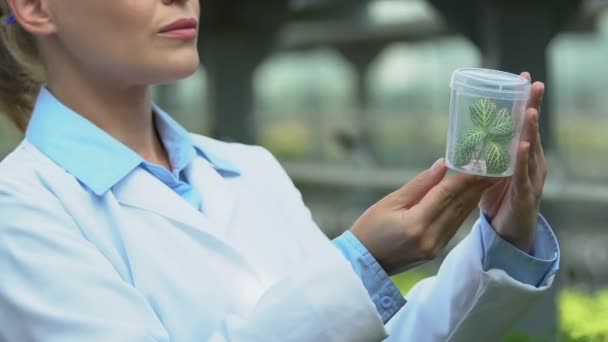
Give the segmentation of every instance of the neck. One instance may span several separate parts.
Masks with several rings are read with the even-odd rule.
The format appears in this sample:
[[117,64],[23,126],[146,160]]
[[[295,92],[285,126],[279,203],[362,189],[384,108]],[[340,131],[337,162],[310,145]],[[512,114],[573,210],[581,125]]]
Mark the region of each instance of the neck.
[[120,86],[115,83],[98,79],[83,77],[84,73],[79,73],[77,68],[61,66],[48,68],[48,70],[62,70],[61,73],[47,72],[47,85],[50,91],[64,104],[87,119],[150,162],[162,165],[170,169],[169,159],[155,128],[152,110],[152,103],[149,86]]

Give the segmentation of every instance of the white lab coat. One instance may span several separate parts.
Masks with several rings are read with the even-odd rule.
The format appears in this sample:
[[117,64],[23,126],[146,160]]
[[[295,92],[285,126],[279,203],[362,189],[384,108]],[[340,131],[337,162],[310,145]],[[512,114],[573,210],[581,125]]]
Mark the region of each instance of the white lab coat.
[[275,159],[262,148],[221,142],[194,135],[195,143],[236,165],[243,172],[241,177],[223,178],[202,158],[197,158],[188,170],[192,184],[201,194],[207,212],[203,215],[150,174],[140,169],[133,172],[102,196],[95,195],[26,140],[0,165],[0,336],[9,341],[300,341],[371,342],[384,340],[397,341],[496,341],[529,306],[551,285],[552,277],[538,289],[521,283],[499,270],[483,271],[481,265],[481,244],[477,234],[471,234],[447,258],[437,276],[423,281],[408,294],[408,302],[385,328],[361,281],[348,263],[316,226],[298,191]]

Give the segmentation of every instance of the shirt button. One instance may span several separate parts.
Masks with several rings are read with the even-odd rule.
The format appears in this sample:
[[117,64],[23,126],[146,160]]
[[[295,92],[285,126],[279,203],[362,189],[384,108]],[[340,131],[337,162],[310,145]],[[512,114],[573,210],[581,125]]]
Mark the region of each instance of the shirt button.
[[391,307],[393,303],[393,299],[392,298],[388,296],[383,296],[381,300],[381,304],[384,309],[387,309]]

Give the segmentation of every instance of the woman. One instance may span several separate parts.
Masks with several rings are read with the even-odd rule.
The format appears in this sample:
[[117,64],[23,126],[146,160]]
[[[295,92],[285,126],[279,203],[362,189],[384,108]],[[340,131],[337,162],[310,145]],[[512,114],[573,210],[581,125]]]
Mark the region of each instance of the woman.
[[[379,341],[387,338],[396,341],[469,341],[496,340],[551,285],[559,254],[555,238],[537,210],[547,169],[536,129],[544,86],[535,83],[514,177],[495,182],[464,174],[445,179],[446,167],[442,161],[368,209],[347,233],[330,243],[315,225],[299,194],[276,160],[262,148],[221,142],[188,133],[150,100],[149,85],[177,80],[193,73],[199,64],[196,46],[199,0],[79,0],[1,0],[0,5],[7,24],[2,25],[0,84],[1,109],[25,130],[25,139],[0,165],[0,338],[9,341]],[[437,276],[423,281],[407,295],[407,305],[389,277],[435,257],[479,202],[484,212],[471,234],[447,258]]]

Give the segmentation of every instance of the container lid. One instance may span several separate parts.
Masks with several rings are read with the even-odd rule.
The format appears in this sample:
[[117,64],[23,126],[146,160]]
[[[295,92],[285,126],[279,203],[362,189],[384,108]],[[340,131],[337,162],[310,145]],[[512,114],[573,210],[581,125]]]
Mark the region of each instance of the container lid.
[[464,68],[455,70],[451,78],[450,87],[457,92],[463,93],[474,96],[481,96],[495,99],[514,100],[525,100],[529,98],[531,85],[527,79],[521,76],[501,71],[488,69],[474,68]]

